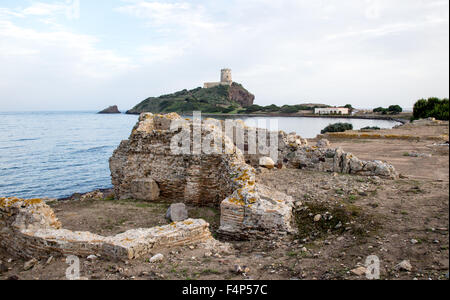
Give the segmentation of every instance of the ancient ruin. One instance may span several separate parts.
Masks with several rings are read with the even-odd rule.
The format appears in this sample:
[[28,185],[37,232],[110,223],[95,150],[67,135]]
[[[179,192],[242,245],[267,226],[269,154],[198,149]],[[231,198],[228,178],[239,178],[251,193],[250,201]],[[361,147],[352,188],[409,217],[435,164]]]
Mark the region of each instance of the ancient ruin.
[[292,217],[293,198],[284,194],[278,193],[256,183],[256,172],[253,167],[245,163],[245,158],[241,151],[235,147],[232,140],[214,125],[200,124],[202,141],[206,138],[214,138],[219,141],[229,153],[221,153],[206,154],[202,151],[197,154],[176,154],[171,149],[171,142],[180,132],[180,128],[171,131],[171,122],[177,120],[182,122],[189,132],[193,130],[194,125],[192,121],[183,120],[178,114],[160,115],[155,115],[149,113],[141,115],[139,122],[133,130],[129,140],[123,141],[110,160],[110,167],[115,193],[117,199],[127,199],[139,196],[135,191],[159,191],[161,201],[182,202],[189,204],[221,207],[221,223],[220,232],[224,235],[237,238],[256,237],[268,237],[272,235],[281,235],[294,231],[291,225]]
[[[109,161],[116,199],[131,199],[135,198],[153,201],[157,200],[205,206],[221,206],[221,220],[220,233],[234,238],[268,238],[294,232],[292,221],[293,198],[289,196],[256,183],[256,170],[266,153],[247,154],[249,128],[239,121],[235,121],[235,125],[245,131],[245,140],[241,148],[237,147],[235,136],[228,136],[222,131],[223,126],[215,126],[207,122],[198,122],[202,141],[220,140],[223,149],[217,153],[193,153],[195,146],[189,143],[188,153],[174,153],[171,144],[181,134],[183,127],[189,134],[187,139],[192,142],[195,123],[191,120],[183,120],[178,114],[158,115],[142,114],[129,139],[122,142]],[[278,167],[301,168],[327,172],[335,172],[396,178],[397,174],[394,168],[389,164],[379,161],[365,162],[340,149],[327,148],[328,144],[321,141],[318,146],[309,146],[305,140],[293,133],[275,132],[278,136],[278,159],[276,163]],[[259,138],[267,134],[267,142],[274,133],[263,129],[258,134]],[[173,121],[179,122],[182,126],[170,127]]]
[[222,69],[221,72],[221,81],[219,82],[208,82],[204,83],[204,88],[209,88],[221,85],[224,85],[231,86],[233,82],[232,77],[232,70],[230,69]]
[[[234,121],[236,127],[245,130],[244,141],[238,148],[237,137],[225,134],[219,121],[215,120],[198,121],[184,120],[178,114],[158,115],[147,113],[141,115],[128,140],[122,142],[110,159],[111,174],[116,199],[134,199],[188,204],[196,206],[209,206],[220,207],[220,227],[218,232],[223,237],[234,239],[276,239],[296,231],[293,222],[294,198],[259,183],[256,178],[257,168],[297,168],[328,172],[334,172],[395,178],[397,174],[392,165],[379,161],[362,161],[351,154],[338,149],[329,148],[328,140],[320,140],[316,146],[309,146],[307,141],[295,134],[258,130],[258,139],[276,136],[276,149],[277,159],[273,160],[264,153],[248,154],[250,128],[239,121]],[[204,243],[217,242],[212,238],[207,221],[199,219],[186,219],[182,215],[180,221],[164,226],[134,229],[114,236],[105,237],[89,232],[80,232],[63,229],[53,210],[41,199],[0,198],[0,246],[13,255],[28,258],[68,255],[88,256],[95,254],[109,259],[122,260],[139,258],[160,249]],[[197,150],[195,144],[190,143],[186,149],[183,144],[187,141],[191,142],[195,139],[196,131],[202,148]],[[187,151],[173,152],[182,149]]]
[[[294,133],[286,133],[282,131],[277,132],[271,132],[265,129],[247,127],[242,121],[234,121],[233,125],[244,132],[244,141],[243,145],[240,149],[244,154],[245,159],[247,163],[255,167],[259,167],[261,163],[261,159],[266,157],[268,153],[260,153],[258,147],[256,154],[250,154],[244,150],[249,148],[249,139],[248,135],[252,128],[257,133],[256,140],[258,144],[260,137],[264,137],[265,141],[269,142],[273,134],[278,135],[277,142],[278,140],[277,148],[278,152],[276,165],[297,169],[307,169],[324,172],[334,172],[348,174],[353,174],[367,176],[378,176],[393,179],[397,178],[398,174],[393,166],[385,162],[379,161],[364,161],[359,159],[351,153],[346,153],[342,148],[332,148],[327,140],[323,139],[319,140],[315,146],[309,145],[307,140]],[[235,145],[237,144],[236,137],[232,136]]]
[[153,251],[164,248],[210,242],[212,238],[209,228],[209,224],[203,220],[190,219],[165,226],[151,228],[130,230],[124,233],[109,237],[105,237],[88,232],[76,232],[64,229],[51,208],[41,199],[35,199],[27,200],[15,198],[0,198],[0,246],[5,249],[12,255],[25,258],[47,258],[51,255],[56,256],[68,255],[87,256],[95,254],[110,259],[117,260],[135,259],[147,255]]

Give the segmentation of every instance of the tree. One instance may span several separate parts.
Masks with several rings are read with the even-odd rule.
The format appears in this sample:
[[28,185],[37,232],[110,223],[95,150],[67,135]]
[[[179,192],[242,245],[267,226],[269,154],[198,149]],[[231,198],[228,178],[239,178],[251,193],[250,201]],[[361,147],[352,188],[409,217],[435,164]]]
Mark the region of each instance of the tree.
[[439,120],[449,120],[449,99],[445,98],[446,99],[441,99],[433,97],[427,100],[423,99],[418,100],[414,106],[413,119],[428,118],[433,117]]
[[386,110],[386,109],[382,107],[377,107],[379,108],[376,108],[372,111],[375,113],[381,113]]
[[399,105],[391,105],[390,107],[389,105],[388,111],[392,114],[399,114],[404,111],[403,110]]
[[344,106],[344,108],[348,108],[350,113],[352,113],[354,109],[352,105],[350,104],[348,104]]

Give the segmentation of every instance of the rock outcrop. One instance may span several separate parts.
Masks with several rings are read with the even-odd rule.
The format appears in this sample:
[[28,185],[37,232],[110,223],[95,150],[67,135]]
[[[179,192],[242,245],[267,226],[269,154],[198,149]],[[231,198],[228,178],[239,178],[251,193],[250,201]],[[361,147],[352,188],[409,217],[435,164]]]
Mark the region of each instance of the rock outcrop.
[[119,114],[121,113],[116,105],[112,106],[111,106],[99,112],[99,114]]
[[243,107],[249,107],[253,105],[254,104],[255,96],[246,90],[242,85],[235,83],[233,83],[229,89],[229,97],[230,101],[236,102],[242,106]]

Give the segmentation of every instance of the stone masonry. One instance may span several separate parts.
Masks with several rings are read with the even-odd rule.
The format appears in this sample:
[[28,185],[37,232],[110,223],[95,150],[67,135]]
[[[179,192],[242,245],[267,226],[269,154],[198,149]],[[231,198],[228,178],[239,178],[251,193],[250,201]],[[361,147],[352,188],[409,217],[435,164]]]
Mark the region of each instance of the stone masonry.
[[[141,115],[128,140],[123,141],[110,159],[110,166],[116,199],[135,199],[153,201],[163,201],[204,206],[221,206],[221,222],[219,232],[224,235],[241,239],[254,238],[266,238],[294,232],[292,221],[293,198],[257,183],[255,167],[259,167],[261,160],[268,153],[247,154],[249,129],[242,121],[234,121],[236,127],[240,127],[244,132],[244,142],[240,150],[236,145],[236,136],[227,136],[223,131],[225,127],[219,120],[208,119],[196,125],[192,120],[184,120],[178,114],[158,115],[147,113]],[[350,153],[346,153],[341,149],[330,148],[328,141],[319,141],[318,146],[310,146],[307,141],[294,133],[272,132],[263,129],[258,131],[257,140],[265,135],[266,141],[270,141],[270,135],[278,135],[276,150],[278,157],[276,166],[330,172],[335,172],[394,178],[398,176],[393,166],[381,161],[362,161]],[[220,141],[221,148],[219,152],[207,153],[201,151],[194,153],[193,137],[195,133],[195,125],[200,130],[200,144],[205,145],[204,139],[212,137],[214,141]],[[183,130],[188,133],[187,139],[190,143],[187,153],[174,153],[170,145]],[[172,121],[177,121],[181,126],[171,128]]]
[[[279,167],[283,165],[288,168],[303,169],[307,169],[324,172],[334,172],[348,174],[354,174],[366,176],[378,176],[393,179],[397,178],[398,174],[393,166],[385,162],[376,160],[372,161],[364,161],[359,159],[351,153],[347,153],[341,148],[331,148],[329,142],[325,140],[319,140],[316,146],[308,145],[308,141],[302,138],[295,133],[288,134],[282,131],[276,132],[271,132],[265,129],[258,129],[257,141],[261,135],[265,136],[267,143],[267,147],[270,147],[270,134],[278,134],[278,161],[276,162]],[[265,153],[259,153],[258,150],[256,154],[249,154],[244,151],[244,156],[247,163],[255,167],[259,166],[260,159],[268,155]],[[242,121],[235,121],[233,125],[241,127],[244,132],[244,150],[248,149],[248,133],[251,128],[247,127]],[[234,141],[236,143],[235,137],[231,137]]]
[[116,199],[136,198],[135,185],[143,180],[156,183],[160,191],[160,199],[165,201],[207,206],[221,206],[221,221],[220,232],[225,235],[238,238],[254,238],[261,237],[266,238],[273,234],[282,235],[293,231],[291,224],[292,220],[293,198],[286,195],[272,190],[256,183],[256,172],[253,167],[245,163],[244,155],[218,127],[204,122],[200,124],[202,141],[209,136],[221,141],[222,149],[228,149],[227,153],[206,154],[202,151],[198,154],[177,154],[170,150],[171,142],[181,130],[170,130],[170,123],[175,120],[182,121],[183,125],[189,132],[193,132],[193,121],[183,120],[177,114],[161,115],[142,114],[128,141],[123,141],[110,160],[110,166]]
[[74,255],[86,257],[93,254],[115,260],[135,259],[149,254],[160,249],[209,242],[213,241],[209,228],[209,224],[202,220],[189,219],[182,222],[173,223],[169,225],[151,228],[130,230],[117,236],[105,237],[88,232],[78,232],[62,229],[61,224],[56,217],[52,209],[40,199],[27,200],[16,198],[0,198],[0,246],[6,250],[12,255],[25,258],[47,258],[51,256]]

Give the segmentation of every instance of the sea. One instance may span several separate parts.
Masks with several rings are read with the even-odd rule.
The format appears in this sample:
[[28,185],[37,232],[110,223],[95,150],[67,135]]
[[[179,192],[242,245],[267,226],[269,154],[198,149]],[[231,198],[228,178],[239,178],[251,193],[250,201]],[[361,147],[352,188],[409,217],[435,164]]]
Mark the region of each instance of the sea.
[[[102,115],[92,111],[76,112],[0,112],[0,197],[43,198],[64,198],[76,193],[82,193],[94,190],[112,187],[108,160],[121,141],[128,138],[134,125],[138,121],[138,116],[122,114]],[[288,133],[296,132],[304,138],[314,138],[324,128],[330,124],[340,122],[352,123],[355,129],[360,129],[367,126],[377,126],[381,128],[391,128],[400,123],[384,120],[346,119],[288,117],[242,117],[243,121],[250,125],[259,124],[278,124],[278,129]]]

